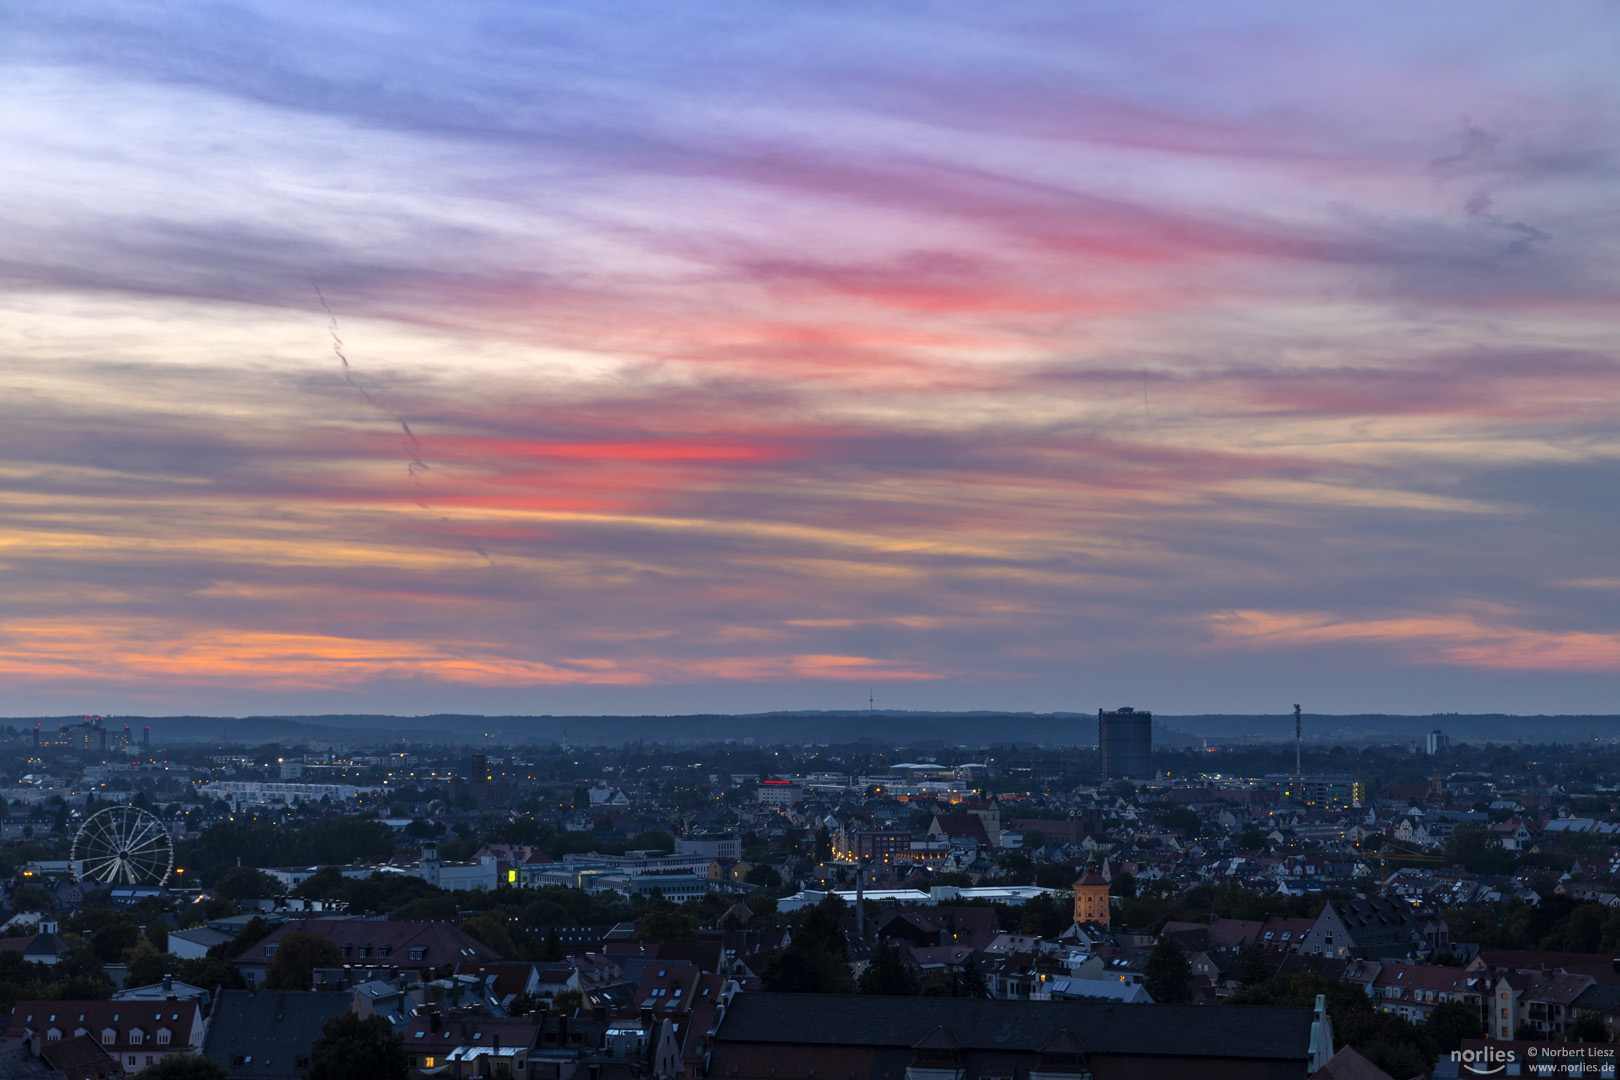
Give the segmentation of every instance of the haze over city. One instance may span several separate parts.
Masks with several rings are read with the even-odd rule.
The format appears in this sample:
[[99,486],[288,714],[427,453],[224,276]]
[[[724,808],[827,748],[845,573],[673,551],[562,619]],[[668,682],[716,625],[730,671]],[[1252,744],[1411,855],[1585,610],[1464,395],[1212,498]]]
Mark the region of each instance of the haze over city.
[[1620,683],[1615,526],[1617,20],[1604,4],[1306,8],[1258,4],[1074,5],[692,6],[90,4],[13,4],[1,44],[0,177],[7,195],[0,385],[5,582],[0,661],[8,713],[736,712],[812,708],[1087,710],[1134,701],[1164,712],[1425,712],[1612,713]]

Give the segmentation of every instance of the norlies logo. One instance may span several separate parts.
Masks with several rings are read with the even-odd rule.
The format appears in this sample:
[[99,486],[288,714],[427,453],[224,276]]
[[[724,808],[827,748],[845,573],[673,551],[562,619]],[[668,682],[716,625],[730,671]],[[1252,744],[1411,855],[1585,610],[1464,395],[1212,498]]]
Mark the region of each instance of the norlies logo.
[[1616,1053],[1615,1047],[1604,1045],[1532,1045],[1523,1054],[1523,1068],[1511,1068],[1521,1062],[1520,1051],[1516,1049],[1499,1049],[1491,1047],[1451,1052],[1451,1060],[1458,1063],[1460,1076],[1499,1076],[1503,1075],[1546,1076],[1575,1075],[1614,1076]]
[[1451,1051],[1451,1059],[1459,1064],[1459,1074],[1480,1076],[1499,1075],[1504,1073],[1508,1064],[1519,1061],[1516,1051],[1495,1049],[1488,1046],[1480,1049]]

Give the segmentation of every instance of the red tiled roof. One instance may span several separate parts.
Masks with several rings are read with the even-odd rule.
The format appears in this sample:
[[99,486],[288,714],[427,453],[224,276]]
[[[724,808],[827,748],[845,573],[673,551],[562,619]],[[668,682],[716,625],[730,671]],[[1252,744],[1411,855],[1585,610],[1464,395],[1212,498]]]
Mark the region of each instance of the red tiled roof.
[[[100,1045],[103,1031],[110,1029],[115,1033],[110,1049],[119,1050],[134,1046],[146,1051],[176,1049],[188,1045],[199,1018],[199,1003],[195,1001],[137,1002],[133,1001],[27,1000],[15,1003],[6,1033],[7,1038],[22,1038],[28,1031],[47,1032],[54,1028],[66,1039],[79,1034],[86,1034]],[[160,1028],[171,1032],[170,1043],[160,1045],[154,1041]],[[130,1044],[130,1034],[138,1029],[142,1034],[142,1043]]]

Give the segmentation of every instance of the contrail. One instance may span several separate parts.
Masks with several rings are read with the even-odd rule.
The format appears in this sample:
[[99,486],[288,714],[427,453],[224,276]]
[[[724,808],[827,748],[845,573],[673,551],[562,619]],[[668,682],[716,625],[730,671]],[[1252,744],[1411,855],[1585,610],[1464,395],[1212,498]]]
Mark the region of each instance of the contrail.
[[375,407],[381,408],[377,401],[361,386],[353,378],[350,364],[345,354],[342,341],[338,331],[338,322],[318,284],[311,277],[311,283],[323,308],[329,317],[329,331],[333,344],[333,352],[340,361],[345,379],[351,387],[361,394],[368,403]]
[[[311,284],[322,307],[328,316],[328,326],[333,352],[340,361],[345,380],[371,406],[397,422],[403,433],[408,452],[407,472],[417,496],[416,505],[425,510],[432,510],[426,501],[426,493],[420,475],[432,469],[421,457],[421,443],[410,427],[406,419],[389,410],[354,379],[350,363],[345,353],[336,316],[315,279],[310,277]],[[496,565],[487,552],[477,544],[464,538],[459,538],[492,565]]]

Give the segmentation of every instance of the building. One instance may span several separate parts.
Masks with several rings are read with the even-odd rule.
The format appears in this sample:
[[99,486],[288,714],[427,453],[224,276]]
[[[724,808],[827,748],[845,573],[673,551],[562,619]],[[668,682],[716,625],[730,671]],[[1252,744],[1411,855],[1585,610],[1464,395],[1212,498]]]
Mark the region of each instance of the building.
[[1299,953],[1315,956],[1356,959],[1402,959],[1426,953],[1429,943],[1404,902],[1391,898],[1328,902],[1312,927],[1299,943]]
[[1130,707],[1122,707],[1112,712],[1099,709],[1098,718],[1099,729],[1098,740],[1103,778],[1150,778],[1153,774],[1151,759],[1152,712],[1134,710]]
[[756,794],[756,800],[761,805],[777,806],[783,808],[802,803],[805,797],[805,790],[802,784],[785,780],[762,780],[759,784]]
[[1361,806],[1364,799],[1364,789],[1358,778],[1348,774],[1313,774],[1301,775],[1267,774],[1261,782],[1260,787],[1279,793],[1285,800],[1308,807],[1338,809]]
[[1435,729],[1426,736],[1426,754],[1432,756],[1445,753],[1450,747],[1451,741],[1449,736],[1443,731],[1439,729]]
[[1110,921],[1109,883],[1095,871],[1089,871],[1074,882],[1074,923],[1095,923],[1106,927]]
[[1207,1077],[1236,1080],[1308,1075],[1332,1054],[1314,1048],[1313,1028],[1318,1021],[1310,1009],[1246,1006],[1139,1005],[1084,1001],[1044,1001],[741,992],[724,1009],[712,1035],[706,1076],[731,1080],[803,1080],[849,1076],[919,1080],[983,1080],[1030,1076],[1042,1080],[1093,1080]]
[[334,784],[264,781],[216,781],[196,786],[200,795],[224,800],[235,806],[285,806],[301,803],[313,803],[325,800],[335,803],[381,793],[383,789],[377,786],[358,786]]
[[907,830],[855,830],[847,832],[840,830],[838,836],[841,846],[835,855],[842,860],[891,862],[911,856],[912,834]]
[[733,834],[722,834],[697,833],[676,839],[676,854],[693,855],[715,860],[740,860],[740,838]]
[[327,1020],[350,1010],[354,997],[346,992],[315,992],[222,990],[211,1015],[202,1053],[227,1070],[232,1080],[302,1080],[310,1064],[311,1050]]
[[474,860],[463,862],[444,862],[439,859],[436,843],[428,843],[423,846],[420,859],[414,870],[407,871],[435,886],[447,890],[472,891],[492,891],[499,886],[497,855],[487,854]]
[[1495,984],[1491,1009],[1491,1031],[1497,1040],[1521,1039],[1521,1031],[1534,1031],[1534,1039],[1558,1042],[1567,1038],[1567,1030],[1576,1018],[1576,1000],[1595,983],[1591,976],[1557,971],[1514,971],[1500,975]]
[[328,937],[338,948],[342,967],[353,969],[416,970],[434,969],[446,964],[498,961],[498,955],[450,923],[421,921],[381,921],[366,919],[307,919],[285,923],[232,959],[250,987],[262,984],[266,970],[275,957],[281,938],[295,930]]
[[33,733],[33,745],[35,749],[54,748],[99,751],[104,752],[110,749],[127,749],[132,738],[127,723],[122,731],[109,730],[105,725],[105,718],[97,716],[85,716],[79,724],[61,724],[55,732],[46,732],[37,724]]
[[33,1000],[16,1002],[5,1039],[24,1039],[38,1047],[85,1035],[93,1040],[129,1074],[134,1074],[172,1054],[197,1053],[202,1047],[204,1026],[200,1003],[193,1001],[132,1002],[128,1001]]

